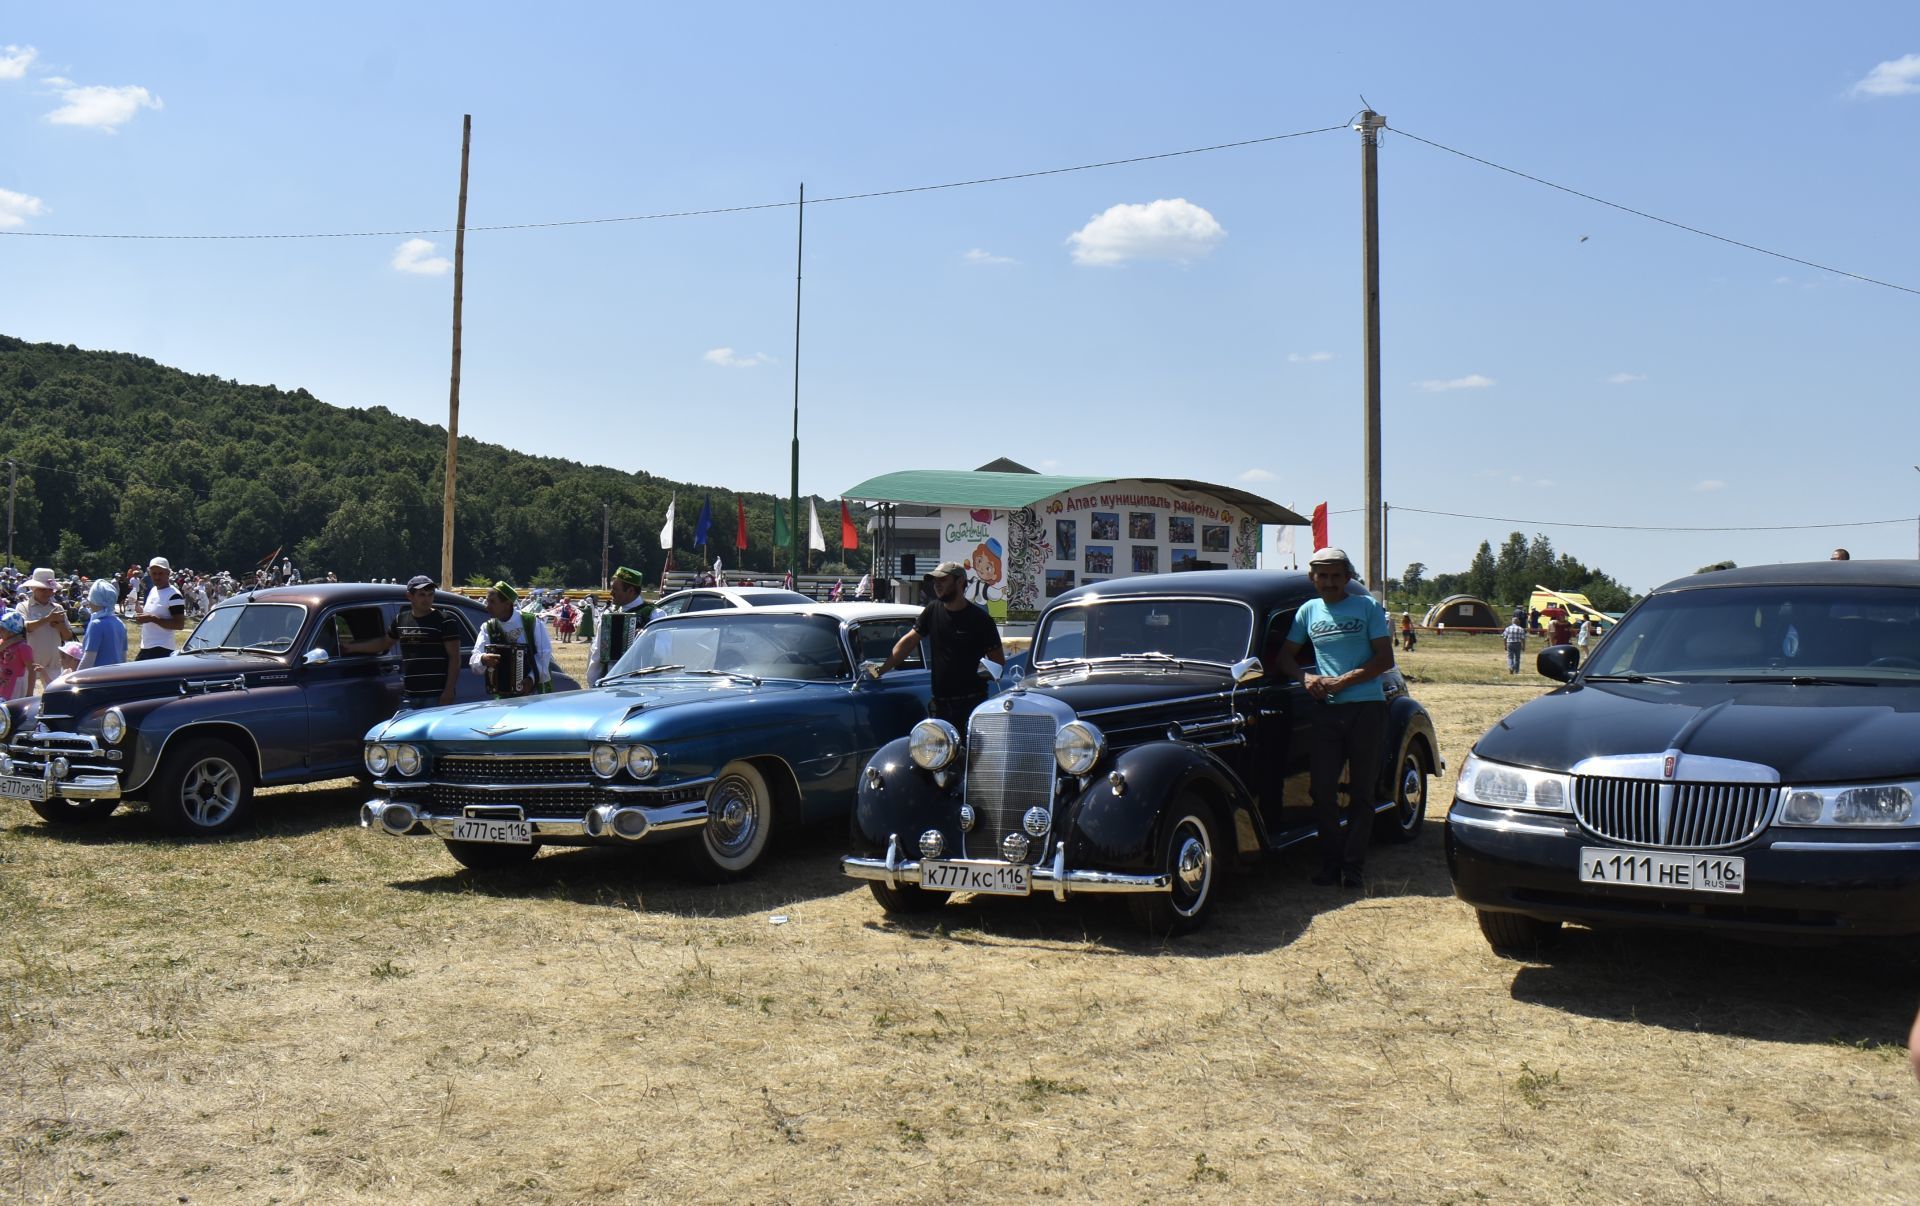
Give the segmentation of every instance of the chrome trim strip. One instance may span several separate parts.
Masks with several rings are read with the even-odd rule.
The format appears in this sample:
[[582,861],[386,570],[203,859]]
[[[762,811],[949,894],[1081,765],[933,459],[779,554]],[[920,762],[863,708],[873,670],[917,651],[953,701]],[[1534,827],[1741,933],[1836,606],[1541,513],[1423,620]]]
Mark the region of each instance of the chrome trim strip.
[[[1567,773],[1583,776],[1668,782],[1696,782],[1722,784],[1778,785],[1781,781],[1777,769],[1764,764],[1692,754],[1675,748],[1659,752],[1593,756],[1575,763]],[[1672,775],[1665,774],[1668,759],[1673,763]]]
[[1776,841],[1768,849],[1780,851],[1818,853],[1871,852],[1920,852],[1920,841],[1898,842],[1879,842],[1873,843],[1851,842]]
[[1515,832],[1560,837],[1570,836],[1574,830],[1571,824],[1561,825],[1528,823],[1509,816],[1493,819],[1468,816],[1452,813],[1447,817],[1448,823],[1500,832]]
[[[1063,846],[1051,864],[1031,865],[1031,881],[1036,889],[1047,886],[1057,899],[1063,900],[1066,894],[1129,894],[1170,892],[1171,882],[1168,875],[1146,875],[1088,870],[1065,871]],[[888,857],[880,859],[848,856],[841,859],[843,872],[853,879],[883,881],[893,888],[903,883],[917,885],[921,878],[920,861],[897,861],[898,845],[896,835],[890,840]]]
[[[1151,708],[1156,710],[1182,704],[1201,702],[1230,702],[1233,693],[1230,689],[1198,695],[1168,699],[1156,699],[1151,702]],[[1084,719],[1121,712],[1137,712],[1147,705],[1132,703],[1097,709],[1091,709],[1078,713],[1078,717]],[[1046,690],[1043,684],[1036,686],[1036,690]]]
[[[441,759],[470,759],[478,761],[535,759],[579,761],[584,767],[590,763],[590,755],[571,750],[556,752],[534,753],[500,752],[463,752],[449,751],[438,754]],[[416,740],[409,744],[425,744]],[[608,741],[595,744],[614,744]],[[362,744],[375,744],[368,741]]]
[[[649,819],[649,829],[639,841],[651,840],[655,835],[704,826],[708,818],[707,802],[703,799],[659,808],[642,809]],[[585,818],[544,818],[529,815],[526,819],[531,826],[534,836],[581,837],[607,843],[627,843],[633,840],[617,838],[610,833],[595,837],[587,832]],[[456,822],[467,818],[463,816],[430,814],[422,812],[416,825],[408,834],[395,836],[429,836],[450,839]],[[367,806],[377,809],[385,807],[390,801],[377,797],[367,802]]]
[[566,790],[596,790],[626,796],[662,795],[709,788],[716,780],[710,777],[668,785],[646,784],[612,784],[602,781],[568,781],[492,784],[416,779],[397,780],[383,779],[374,781],[370,786],[385,791],[405,791],[436,788],[459,789],[503,793]]

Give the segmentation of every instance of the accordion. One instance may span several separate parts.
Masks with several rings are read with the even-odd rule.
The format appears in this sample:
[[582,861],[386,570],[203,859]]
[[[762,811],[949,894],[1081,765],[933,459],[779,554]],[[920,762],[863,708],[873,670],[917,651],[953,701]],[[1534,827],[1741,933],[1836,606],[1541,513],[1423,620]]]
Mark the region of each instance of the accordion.
[[620,659],[631,645],[639,617],[636,612],[613,611],[606,614],[600,621],[604,628],[605,653],[602,670],[610,670]]
[[486,670],[487,689],[491,695],[510,697],[519,695],[523,693],[528,672],[528,647],[522,643],[492,645],[488,651],[498,655],[497,661]]

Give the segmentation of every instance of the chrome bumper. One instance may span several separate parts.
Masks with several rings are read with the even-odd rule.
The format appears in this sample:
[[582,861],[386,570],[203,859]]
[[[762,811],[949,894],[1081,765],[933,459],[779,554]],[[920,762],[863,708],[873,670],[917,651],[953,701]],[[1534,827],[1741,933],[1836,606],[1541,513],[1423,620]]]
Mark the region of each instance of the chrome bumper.
[[42,734],[29,730],[15,733],[5,742],[0,744],[0,753],[6,756],[0,773],[28,779],[37,779],[45,784],[47,799],[98,800],[116,800],[122,797],[121,774],[111,767],[92,766],[75,768],[64,778],[54,777],[52,764],[56,757],[87,762],[120,761],[121,752],[104,750],[99,741],[89,734],[49,731]]
[[101,800],[116,800],[121,798],[122,790],[119,778],[111,775],[78,775],[62,780],[47,778],[43,780],[48,786],[48,799]]
[[[1165,893],[1170,891],[1171,876],[1066,869],[1063,842],[1058,842],[1051,861],[1033,866],[1031,877],[1037,894],[1043,888],[1051,893],[1057,901],[1064,901],[1068,895]],[[887,855],[880,859],[848,856],[841,859],[843,872],[854,879],[884,882],[891,888],[902,884],[917,885],[921,882],[921,865],[918,860],[902,860],[897,835],[890,835]]]
[[584,818],[546,818],[522,814],[517,817],[502,816],[497,808],[477,809],[457,815],[430,814],[402,801],[377,798],[364,802],[360,810],[360,827],[398,837],[429,836],[452,841],[456,823],[466,819],[521,820],[530,825],[533,839],[562,839],[570,841],[641,842],[663,834],[705,826],[709,810],[705,799],[651,807],[636,805],[603,805],[590,810]]

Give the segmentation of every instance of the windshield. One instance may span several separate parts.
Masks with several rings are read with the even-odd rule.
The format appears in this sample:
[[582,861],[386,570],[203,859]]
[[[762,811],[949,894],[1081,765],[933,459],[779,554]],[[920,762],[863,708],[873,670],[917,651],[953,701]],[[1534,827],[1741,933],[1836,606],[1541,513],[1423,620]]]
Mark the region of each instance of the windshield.
[[1895,587],[1801,585],[1709,588],[1652,596],[1602,641],[1583,676],[1638,675],[1680,679],[1831,677],[1920,681],[1920,590]]
[[659,620],[643,629],[625,655],[616,664],[608,678],[668,665],[683,673],[720,672],[756,677],[821,681],[851,678],[851,672],[840,639],[838,621],[828,616],[777,615],[737,610],[699,613]]
[[1150,655],[1229,665],[1247,656],[1252,630],[1252,613],[1245,605],[1225,600],[1122,600],[1057,607],[1048,613],[1034,647],[1034,664],[1063,659],[1090,659]]
[[254,649],[274,653],[284,652],[291,648],[303,624],[306,613],[303,607],[293,604],[246,603],[215,608],[199,625],[184,644],[184,652],[220,649]]
[[800,603],[810,603],[814,601],[809,597],[798,592],[780,591],[770,591],[763,594],[758,593],[740,596],[748,605],[754,607],[776,606]]

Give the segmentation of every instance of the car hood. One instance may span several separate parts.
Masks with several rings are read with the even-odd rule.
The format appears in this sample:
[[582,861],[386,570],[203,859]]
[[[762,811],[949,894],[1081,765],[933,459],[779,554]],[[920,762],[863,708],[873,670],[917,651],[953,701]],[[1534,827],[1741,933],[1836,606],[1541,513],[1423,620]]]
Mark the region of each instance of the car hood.
[[780,680],[756,683],[746,679],[703,678],[699,679],[638,680],[614,686],[488,701],[413,712],[375,726],[368,734],[368,740],[428,742],[441,747],[459,746],[501,748],[538,745],[572,748],[594,741],[644,741],[689,735],[723,725],[748,723],[742,716],[811,693],[850,690],[847,683],[808,683]]
[[1476,744],[1475,753],[1493,760],[1549,770],[1567,770],[1584,758],[1602,755],[1680,753],[1758,763],[1775,768],[1785,783],[1860,781],[1920,776],[1920,688],[1709,683],[1672,686],[1609,683],[1572,685],[1533,700],[1502,719]]
[[70,673],[45,692],[42,710],[45,715],[71,715],[107,703],[178,694],[183,685],[228,680],[243,673],[251,681],[264,673],[286,677],[290,672],[286,662],[266,655],[233,653],[196,653],[95,667]]
[[1056,671],[1026,678],[1018,690],[1059,699],[1083,717],[1094,713],[1093,720],[1104,727],[1136,721],[1164,725],[1167,721],[1220,711],[1219,698],[1233,686],[1223,670],[1190,670],[1130,667],[1125,669],[1062,672]]

